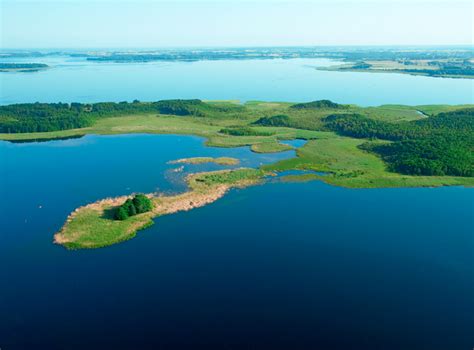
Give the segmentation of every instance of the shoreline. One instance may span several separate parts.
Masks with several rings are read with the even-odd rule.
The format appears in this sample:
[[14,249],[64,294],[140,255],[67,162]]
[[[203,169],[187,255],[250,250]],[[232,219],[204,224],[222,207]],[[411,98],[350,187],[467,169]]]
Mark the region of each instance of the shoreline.
[[429,73],[423,72],[418,73],[416,72],[410,72],[401,70],[391,69],[385,69],[387,70],[379,69],[360,69],[348,67],[340,66],[342,67],[332,66],[327,67],[316,67],[315,69],[320,71],[343,72],[369,73],[376,73],[383,74],[387,73],[396,74],[401,74],[422,77],[440,78],[449,79],[460,79],[473,80],[474,76],[464,75],[433,75]]

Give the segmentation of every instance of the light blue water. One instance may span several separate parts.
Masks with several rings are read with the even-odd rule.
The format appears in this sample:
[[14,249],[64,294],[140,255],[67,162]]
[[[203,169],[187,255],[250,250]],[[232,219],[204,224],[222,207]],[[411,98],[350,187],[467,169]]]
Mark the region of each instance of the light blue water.
[[280,143],[284,144],[297,148],[299,148],[303,146],[307,143],[307,140],[299,139],[296,139],[292,140],[280,140]]
[[136,99],[147,101],[176,98],[195,98],[217,100],[237,99],[242,101],[253,100],[282,101],[292,101],[296,102],[323,99],[330,99],[337,102],[363,105],[400,104],[416,105],[423,104],[451,104],[474,103],[474,80],[436,78],[407,75],[318,71],[314,67],[331,65],[335,63],[325,59],[257,60],[233,61],[161,62],[135,64],[131,63],[104,63],[88,62],[83,59],[59,57],[36,58],[34,62],[44,62],[52,65],[53,69],[32,73],[0,73],[0,104],[28,102],[75,102],[130,101]]
[[[205,207],[156,219],[156,224],[128,242],[99,250],[68,251],[51,243],[53,236],[73,208],[100,198],[138,191],[177,191],[185,189],[169,160],[194,156],[233,156],[242,160],[242,165],[253,166],[294,156],[294,151],[268,155],[253,154],[248,148],[226,149],[204,147],[202,138],[188,136],[158,135],[89,136],[80,139],[20,144],[0,142],[0,339],[2,349],[249,349],[409,349],[467,349],[474,343],[474,217],[474,190],[464,188],[351,190],[318,183],[271,183],[231,192],[219,201]],[[210,164],[199,169],[220,168]]]

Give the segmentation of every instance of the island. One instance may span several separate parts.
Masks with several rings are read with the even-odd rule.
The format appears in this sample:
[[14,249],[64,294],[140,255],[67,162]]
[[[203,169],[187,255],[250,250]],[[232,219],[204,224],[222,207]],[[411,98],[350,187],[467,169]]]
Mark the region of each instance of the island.
[[474,79],[474,61],[467,59],[424,59],[400,59],[388,60],[384,59],[380,60],[365,60],[326,67],[319,67],[316,69],[320,70],[346,72],[390,73],[396,73],[425,76],[447,78],[455,78]]
[[[140,101],[113,103],[41,103],[0,106],[0,139],[15,142],[30,140],[47,140],[93,134],[156,133],[196,135],[204,137],[208,146],[225,147],[247,146],[256,152],[277,152],[294,148],[285,144],[284,140],[299,139],[308,140],[303,146],[295,150],[297,156],[253,169],[225,169],[214,172],[196,173],[187,178],[189,191],[171,196],[147,194],[153,209],[117,221],[112,213],[133,197],[110,198],[78,208],[70,215],[61,231],[55,237],[55,242],[70,248],[92,248],[110,245],[133,237],[138,230],[151,224],[154,217],[205,205],[219,199],[230,189],[264,182],[271,175],[292,171],[290,176],[280,176],[281,180],[301,181],[320,180],[332,185],[354,188],[464,186],[474,187],[474,105],[434,105],[418,106],[386,105],[375,107],[363,107],[324,100],[301,103],[252,101],[242,104],[237,101],[205,101],[195,100],[166,100],[151,102]],[[195,157],[176,160],[176,164],[201,164],[211,162],[224,167],[236,167],[238,159],[228,158]],[[305,172],[298,175],[294,171]]]
[[239,164],[240,161],[238,159],[230,157],[219,157],[215,158],[211,157],[194,157],[190,158],[185,158],[172,161],[169,162],[169,164],[197,164],[214,163],[220,165],[235,165]]
[[[220,198],[231,188],[248,186],[258,183],[265,175],[265,171],[246,168],[232,170],[224,170],[190,175],[187,180],[190,190],[184,193],[170,196],[163,196],[156,194],[125,196],[105,199],[79,208],[70,214],[61,230],[54,235],[54,242],[64,246],[69,249],[100,248],[124,241],[134,237],[136,232],[153,224],[152,218],[204,206],[215,201]],[[134,201],[141,196],[149,201],[149,207],[139,212],[133,205]],[[121,212],[125,211],[127,206],[133,208],[133,215],[127,214],[122,216]]]

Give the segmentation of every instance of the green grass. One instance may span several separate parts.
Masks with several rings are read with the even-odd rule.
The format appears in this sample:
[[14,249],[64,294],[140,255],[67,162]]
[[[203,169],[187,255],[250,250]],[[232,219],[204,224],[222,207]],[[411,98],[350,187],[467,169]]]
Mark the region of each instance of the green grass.
[[294,149],[292,148],[294,147],[288,145],[282,144],[278,142],[275,140],[270,140],[272,141],[253,144],[252,143],[251,150],[257,153],[275,153],[290,150]]
[[114,209],[108,206],[105,211],[105,215],[102,215],[95,210],[85,209],[78,212],[74,219],[70,221],[64,229],[65,234],[76,237],[73,241],[63,244],[69,249],[92,248],[99,248],[122,242],[135,237],[137,231],[150,226],[153,222],[149,213],[140,214],[129,218],[123,221],[119,220],[114,220],[111,214]]
[[445,112],[450,112],[455,111],[460,109],[473,108],[474,106],[474,105],[466,104],[464,105],[428,105],[416,106],[417,109],[428,115],[434,115]]
[[412,107],[400,105],[383,105],[379,107],[369,107],[364,109],[365,115],[371,118],[390,122],[411,121],[425,118],[419,112]]
[[256,181],[262,178],[266,173],[265,171],[259,169],[244,168],[225,172],[213,172],[207,173],[197,176],[191,184],[196,189],[196,185],[203,184],[207,186],[211,186],[221,184],[231,184],[231,185],[245,181]]

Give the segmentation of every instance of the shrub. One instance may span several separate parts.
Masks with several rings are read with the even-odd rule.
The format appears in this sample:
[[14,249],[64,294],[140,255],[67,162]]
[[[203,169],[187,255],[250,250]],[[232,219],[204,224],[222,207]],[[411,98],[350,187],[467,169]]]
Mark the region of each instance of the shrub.
[[129,216],[133,216],[137,214],[137,211],[135,206],[132,200],[128,198],[122,206],[127,212]]
[[264,132],[253,129],[247,126],[229,126],[231,127],[221,129],[219,132],[225,134],[233,136],[270,136],[273,134],[269,132]]
[[137,194],[133,199],[132,203],[136,209],[136,213],[138,214],[146,212],[151,210],[152,208],[152,203],[150,199],[144,195],[142,194]]
[[285,115],[274,115],[276,116],[268,117],[263,117],[259,119],[255,122],[252,124],[265,126],[280,127],[289,127],[290,125],[290,120],[289,116]]
[[115,213],[115,219],[120,220],[125,220],[132,216],[150,211],[153,207],[152,201],[149,198],[142,194],[136,194],[133,199],[128,199],[119,207],[117,209]]
[[126,209],[121,206],[117,209],[117,210],[115,214],[115,219],[118,220],[124,220],[128,219],[129,216]]
[[345,108],[345,106],[336,103],[329,100],[320,100],[318,101],[314,101],[306,103],[301,103],[293,105],[289,108],[296,109],[313,109],[330,108],[334,109]]

